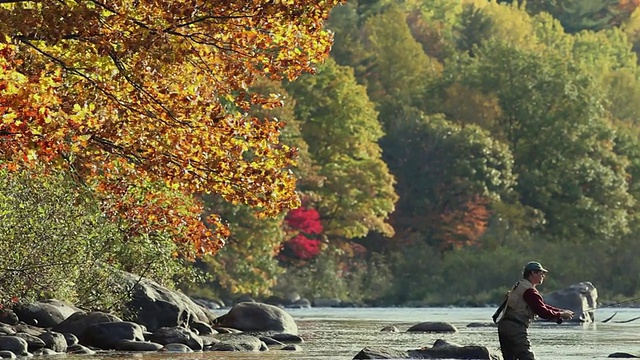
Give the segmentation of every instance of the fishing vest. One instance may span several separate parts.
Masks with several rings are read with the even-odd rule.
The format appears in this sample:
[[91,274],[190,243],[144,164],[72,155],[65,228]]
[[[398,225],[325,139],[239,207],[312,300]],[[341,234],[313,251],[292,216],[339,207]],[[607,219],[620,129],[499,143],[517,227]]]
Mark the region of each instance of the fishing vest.
[[506,319],[519,322],[528,327],[533,319],[535,318],[535,314],[532,309],[531,310],[523,297],[524,292],[529,289],[534,288],[534,285],[526,279],[522,279],[514,289],[509,294],[507,299],[506,308],[503,319]]

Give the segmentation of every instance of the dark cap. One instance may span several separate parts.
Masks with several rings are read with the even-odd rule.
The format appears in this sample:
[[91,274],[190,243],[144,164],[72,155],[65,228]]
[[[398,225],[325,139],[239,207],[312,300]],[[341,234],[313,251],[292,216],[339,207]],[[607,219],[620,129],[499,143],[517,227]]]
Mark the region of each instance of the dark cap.
[[523,270],[523,272],[534,271],[538,271],[547,272],[549,271],[542,267],[542,266],[539,262],[533,261],[529,261],[525,266]]

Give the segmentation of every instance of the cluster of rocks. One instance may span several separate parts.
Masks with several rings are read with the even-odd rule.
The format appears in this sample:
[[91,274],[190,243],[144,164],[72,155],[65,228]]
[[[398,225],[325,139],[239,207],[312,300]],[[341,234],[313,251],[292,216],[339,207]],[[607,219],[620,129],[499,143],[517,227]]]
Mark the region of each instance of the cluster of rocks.
[[98,311],[85,311],[69,304],[53,299],[27,304],[18,303],[10,309],[0,309],[0,358],[14,358],[21,356],[69,353],[80,354],[95,354],[102,351],[161,351],[182,352],[205,351],[262,351],[270,349],[285,350],[299,350],[303,340],[298,334],[298,328],[292,317],[281,308],[264,303],[248,302],[236,304],[225,315],[218,317],[180,292],[170,290],[150,280],[124,273],[123,279],[133,290],[131,301],[125,305],[131,321],[125,321],[115,315]]

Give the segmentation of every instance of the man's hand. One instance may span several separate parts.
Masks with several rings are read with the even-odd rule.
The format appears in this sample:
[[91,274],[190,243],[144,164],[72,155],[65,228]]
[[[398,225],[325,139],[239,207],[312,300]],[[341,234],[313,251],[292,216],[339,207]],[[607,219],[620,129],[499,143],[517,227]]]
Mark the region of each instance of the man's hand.
[[569,310],[563,310],[560,315],[563,320],[569,320],[573,318],[574,314],[575,313]]

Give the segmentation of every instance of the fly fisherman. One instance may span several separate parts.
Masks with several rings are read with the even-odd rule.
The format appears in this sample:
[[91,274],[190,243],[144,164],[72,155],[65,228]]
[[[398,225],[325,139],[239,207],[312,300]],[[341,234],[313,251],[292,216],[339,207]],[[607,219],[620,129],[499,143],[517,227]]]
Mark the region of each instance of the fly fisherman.
[[504,360],[534,360],[535,356],[531,349],[531,344],[528,337],[528,327],[536,315],[547,320],[554,320],[559,324],[564,320],[572,319],[574,313],[569,310],[556,308],[545,303],[536,286],[542,283],[547,272],[539,262],[531,261],[523,269],[522,279],[517,283],[509,293],[505,301],[494,316],[494,320],[498,322],[499,341]]

